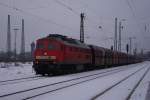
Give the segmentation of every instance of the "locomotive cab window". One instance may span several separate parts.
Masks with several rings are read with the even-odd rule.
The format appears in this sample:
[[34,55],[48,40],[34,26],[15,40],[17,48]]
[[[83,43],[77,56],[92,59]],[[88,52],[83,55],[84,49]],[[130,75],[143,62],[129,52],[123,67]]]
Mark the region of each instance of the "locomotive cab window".
[[50,43],[48,45],[48,49],[54,49],[54,45]]
[[44,48],[44,44],[42,43],[37,43],[36,47],[37,49],[41,49]]

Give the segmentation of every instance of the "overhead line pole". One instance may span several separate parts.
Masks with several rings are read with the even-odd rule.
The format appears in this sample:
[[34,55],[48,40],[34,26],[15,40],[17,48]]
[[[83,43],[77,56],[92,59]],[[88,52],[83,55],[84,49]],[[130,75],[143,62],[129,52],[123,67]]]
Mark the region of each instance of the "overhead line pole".
[[115,18],[115,29],[114,42],[114,50],[117,51],[117,18]]
[[24,28],[24,19],[22,19],[22,29],[21,42],[21,53],[20,51],[21,59],[24,60],[25,58],[25,41]]
[[8,19],[7,28],[7,57],[10,58],[11,54],[11,30],[10,19],[10,15],[8,15]]
[[129,37],[130,44],[129,49],[130,54],[132,54],[132,39],[137,39],[134,37]]
[[121,20],[119,23],[119,34],[118,47],[118,51],[121,51],[121,26],[122,28],[121,24]]
[[122,52],[121,51],[121,45],[122,45],[121,41],[122,37],[121,39],[122,35],[122,31],[123,27],[122,25],[122,21],[127,21],[125,19],[121,19],[119,22],[119,34],[118,39],[119,37],[118,42],[118,51]]
[[84,17],[85,19],[84,13],[81,13],[80,18],[81,16],[80,29],[80,40],[83,44],[84,42]]
[[15,64],[16,65],[17,58],[16,47],[16,42],[17,36],[17,32],[19,29],[18,28],[14,28],[15,37],[14,46],[14,52]]

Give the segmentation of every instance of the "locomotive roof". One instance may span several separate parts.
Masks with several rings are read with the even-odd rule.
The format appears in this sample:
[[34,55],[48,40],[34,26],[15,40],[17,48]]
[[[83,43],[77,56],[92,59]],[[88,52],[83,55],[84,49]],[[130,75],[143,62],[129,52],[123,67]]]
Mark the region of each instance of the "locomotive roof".
[[79,47],[84,48],[89,48],[88,45],[85,44],[80,42],[79,40],[75,39],[69,38],[66,36],[61,35],[57,34],[50,34],[46,37],[41,39],[54,39],[59,40],[63,42],[67,45]]
[[[94,49],[101,50],[107,52],[120,53],[118,54],[128,55],[126,53],[117,51],[114,51],[110,49],[98,46],[94,45],[90,45],[88,46],[93,46]],[[130,56],[131,56],[131,55],[130,54]]]

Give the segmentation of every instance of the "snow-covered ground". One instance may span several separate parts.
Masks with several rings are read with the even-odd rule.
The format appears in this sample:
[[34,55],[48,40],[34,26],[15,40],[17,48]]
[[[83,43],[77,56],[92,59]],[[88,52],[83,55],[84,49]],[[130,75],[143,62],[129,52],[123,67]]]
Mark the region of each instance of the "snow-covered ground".
[[5,80],[7,80],[19,78],[31,76],[35,76],[35,74],[32,68],[32,63],[30,62],[26,63],[22,64],[24,63],[17,63],[17,65],[16,67],[14,63],[0,63],[0,81]]
[[[150,62],[146,61],[148,62],[138,63],[139,64],[126,65],[123,67],[132,67],[130,69],[115,73],[111,75],[108,75],[104,77],[98,78],[97,79],[73,86],[56,91],[52,93],[47,93],[43,95],[33,98],[31,99],[38,100],[89,100],[94,96],[98,94],[107,88],[111,86],[139,69],[142,68],[142,70],[138,72],[134,75],[117,86],[109,91],[105,94],[100,97],[97,98],[97,100],[125,100],[126,95],[130,92],[139,79],[140,79],[145,72],[150,66]],[[6,94],[15,92],[20,91],[26,89],[34,88],[36,87],[54,83],[79,77],[80,76],[84,76],[109,70],[111,69],[102,69],[104,70],[99,70],[87,72],[59,76],[45,77],[42,79],[25,82],[11,84],[5,85],[0,85],[0,96]],[[33,70],[32,69],[32,63],[27,63],[23,64],[19,63],[19,66],[15,66],[13,63],[8,64],[2,63],[0,63],[0,81],[3,81],[13,79],[21,78],[23,77],[36,76]],[[150,81],[150,72],[148,72],[142,81],[139,85],[139,86],[133,94],[131,98],[131,100],[145,100],[145,99]],[[5,99],[6,100],[19,100],[18,96],[15,97],[17,98],[5,98]],[[4,99],[0,97],[0,100],[4,100]],[[114,68],[112,69],[116,69],[118,68]]]

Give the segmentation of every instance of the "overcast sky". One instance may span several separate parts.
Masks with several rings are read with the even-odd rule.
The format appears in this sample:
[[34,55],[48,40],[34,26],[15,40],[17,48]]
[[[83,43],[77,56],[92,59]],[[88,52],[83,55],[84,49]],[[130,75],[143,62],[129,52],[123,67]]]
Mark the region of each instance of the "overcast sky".
[[[0,18],[0,51],[6,51],[6,45],[7,23],[7,17],[9,13],[11,16],[11,23],[12,45],[12,51],[14,47],[14,33],[13,28],[19,28],[17,36],[17,46],[18,52],[20,51],[21,37],[21,19],[25,19],[25,33],[26,47],[26,51],[30,51],[30,43],[35,40],[39,38],[47,36],[48,34],[52,34],[56,33],[59,34],[66,35],[73,38],[79,39],[80,21],[80,13],[83,12],[85,13],[85,43],[92,44],[108,48],[113,45],[114,29],[114,21],[116,16],[120,22],[123,18],[126,20],[121,22],[124,27],[122,31],[122,49],[125,50],[125,44],[129,43],[129,37],[137,37],[133,42],[134,47],[137,46],[139,52],[142,48],[146,50],[150,50],[150,44],[149,46],[150,38],[150,12],[149,14],[150,6],[150,0],[0,0],[0,13],[1,11]],[[103,28],[99,28],[100,25]]]

